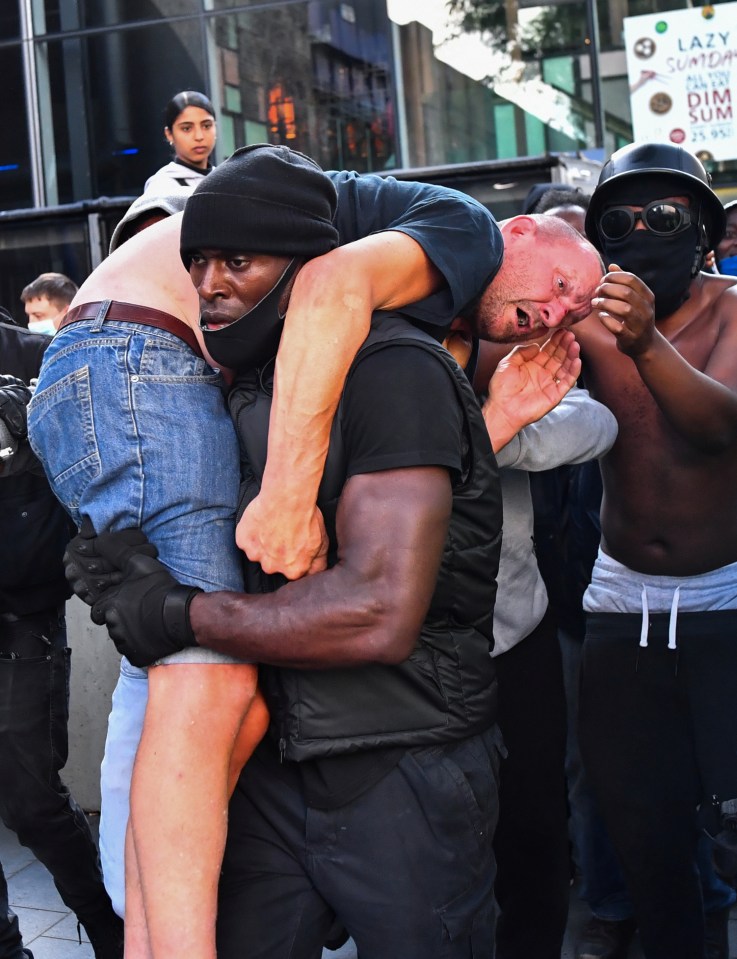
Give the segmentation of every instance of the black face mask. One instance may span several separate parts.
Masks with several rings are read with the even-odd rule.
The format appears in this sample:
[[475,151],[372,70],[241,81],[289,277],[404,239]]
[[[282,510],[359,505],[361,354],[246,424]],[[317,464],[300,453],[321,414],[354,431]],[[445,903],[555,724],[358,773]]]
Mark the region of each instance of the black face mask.
[[687,300],[690,283],[700,267],[701,251],[698,224],[693,224],[681,232],[670,236],[659,236],[647,230],[635,230],[620,240],[601,240],[605,264],[614,263],[623,269],[636,275],[650,288],[655,297],[655,319],[660,320],[672,314]]
[[253,308],[229,325],[217,330],[208,330],[200,323],[206,349],[216,363],[235,370],[256,369],[274,357],[277,351],[283,328],[285,314],[280,313],[279,304],[286,289],[296,270],[299,260],[292,259],[275,285]]

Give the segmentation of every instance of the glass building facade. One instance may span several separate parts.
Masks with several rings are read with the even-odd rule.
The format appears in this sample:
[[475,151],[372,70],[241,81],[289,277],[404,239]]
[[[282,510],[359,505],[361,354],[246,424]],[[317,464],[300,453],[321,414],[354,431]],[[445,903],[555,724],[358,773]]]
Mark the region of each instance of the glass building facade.
[[[0,39],[6,94],[0,101],[4,137],[0,149],[0,210],[58,206],[97,198],[139,195],[147,177],[170,158],[163,134],[163,107],[180,89],[202,89],[215,103],[218,123],[217,163],[240,145],[257,142],[285,143],[312,155],[325,167],[377,171],[476,163],[562,151],[611,150],[631,140],[628,88],[622,48],[623,17],[686,5],[686,0],[561,0],[556,5],[531,7],[528,0],[252,0],[4,0],[0,7]],[[423,14],[434,8],[455,33],[481,35],[481,65],[445,61],[441,33]],[[716,170],[717,178],[736,178],[729,162]]]
[[[220,162],[238,146],[259,142],[285,143],[312,155],[324,167],[383,172],[445,184],[473,194],[499,217],[516,214],[531,184],[560,180],[593,189],[601,158],[632,139],[629,87],[623,44],[624,17],[686,9],[690,0],[560,0],[542,7],[533,0],[67,0],[1,0],[0,45],[5,94],[0,100],[0,302],[23,323],[20,290],[42,271],[60,271],[80,283],[106,255],[112,229],[147,178],[171,158],[164,136],[163,109],[170,98],[184,88],[209,94],[217,110],[218,140],[212,161]],[[723,199],[737,198],[737,160],[709,164]]]

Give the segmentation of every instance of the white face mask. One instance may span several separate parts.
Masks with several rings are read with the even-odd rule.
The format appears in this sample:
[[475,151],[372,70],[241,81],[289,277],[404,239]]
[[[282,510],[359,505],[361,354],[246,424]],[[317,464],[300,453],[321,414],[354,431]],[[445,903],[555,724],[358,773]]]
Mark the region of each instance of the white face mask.
[[53,319],[43,319],[45,320],[29,321],[28,328],[30,332],[46,334],[52,336],[56,333],[56,328]]

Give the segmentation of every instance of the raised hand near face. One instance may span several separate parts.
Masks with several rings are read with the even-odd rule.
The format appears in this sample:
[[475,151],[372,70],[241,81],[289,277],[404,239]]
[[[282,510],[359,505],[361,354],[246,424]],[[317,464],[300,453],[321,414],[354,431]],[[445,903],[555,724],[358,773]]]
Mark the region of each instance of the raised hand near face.
[[633,357],[644,352],[651,347],[655,330],[654,308],[655,302],[654,295],[647,285],[635,275],[622,270],[618,265],[612,264],[599,285],[592,303],[592,315],[596,316],[602,325],[614,335],[619,351]]
[[553,409],[574,385],[580,373],[579,345],[571,330],[557,329],[542,346],[531,344],[517,346],[500,361],[489,385],[489,396],[483,408],[484,417],[495,451],[506,445],[519,430],[540,418]]

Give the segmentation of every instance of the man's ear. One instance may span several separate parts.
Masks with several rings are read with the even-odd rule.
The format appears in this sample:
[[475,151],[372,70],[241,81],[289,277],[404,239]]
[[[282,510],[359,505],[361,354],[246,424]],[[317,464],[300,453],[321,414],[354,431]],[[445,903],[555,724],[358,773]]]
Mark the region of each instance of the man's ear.
[[529,240],[535,237],[539,230],[539,226],[536,220],[533,216],[525,215],[518,215],[507,220],[500,224],[502,234],[506,246],[513,242]]

